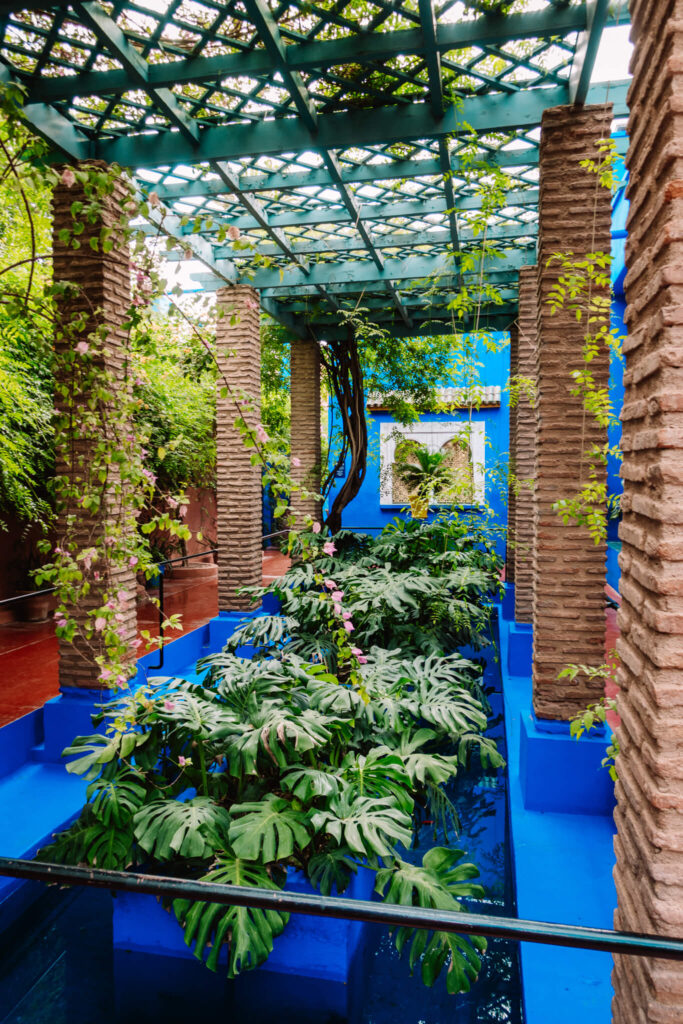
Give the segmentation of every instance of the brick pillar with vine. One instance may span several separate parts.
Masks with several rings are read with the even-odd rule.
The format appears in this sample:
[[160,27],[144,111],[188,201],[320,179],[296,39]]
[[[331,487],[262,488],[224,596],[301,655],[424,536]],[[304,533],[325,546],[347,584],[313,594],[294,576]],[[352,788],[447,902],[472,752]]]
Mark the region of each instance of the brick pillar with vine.
[[[627,301],[622,448],[621,594],[618,685],[619,741],[615,849],[618,905],[615,927],[675,937],[683,934],[683,108],[683,0],[632,0],[633,78],[628,97],[630,111],[627,165],[629,172],[625,296]],[[683,965],[672,961],[624,956],[615,958],[613,1020],[617,1024],[672,1024],[683,1020]]]
[[[575,679],[558,679],[558,674],[567,663],[598,665],[603,662],[605,627],[604,596],[606,540],[595,542],[588,527],[573,521],[565,523],[554,506],[557,501],[572,501],[590,481],[592,469],[599,480],[606,481],[606,467],[596,468],[588,453],[593,445],[606,445],[607,432],[584,407],[582,395],[571,395],[576,385],[571,372],[585,369],[583,352],[586,333],[590,331],[588,309],[579,321],[569,303],[553,312],[550,301],[563,270],[557,254],[565,254],[576,265],[590,254],[611,252],[611,193],[600,184],[599,175],[581,163],[600,160],[599,142],[610,138],[612,113],[611,104],[596,106],[551,108],[543,112],[539,159],[538,336],[536,375],[538,391],[536,405],[537,422],[535,462],[535,536],[533,592],[533,707],[539,718],[568,720],[602,695],[602,681],[579,674]],[[606,387],[609,379],[609,354],[603,344],[589,366],[596,385]],[[609,302],[609,290],[603,287],[605,301]]]
[[534,482],[536,447],[536,414],[533,390],[535,383],[537,348],[537,266],[526,266],[519,272],[518,363],[519,384],[516,410],[515,457],[516,492],[515,512],[516,518],[515,577],[515,621],[528,624],[532,622],[533,597],[534,505]]
[[[318,345],[313,341],[293,340],[291,346],[290,374],[292,479],[313,495],[319,495],[321,484],[321,363]],[[322,504],[319,497],[305,497],[298,493],[293,493],[291,500],[291,506],[298,528],[302,528],[306,515],[319,522]]]
[[[517,403],[511,405],[509,414],[510,432],[509,451],[510,455],[509,464],[510,480],[508,484],[507,501],[507,535],[505,569],[505,578],[507,583],[515,583],[516,514],[516,486],[515,482],[517,445]],[[510,376],[512,381],[519,374],[518,360],[518,324],[513,324],[510,329]]]
[[[95,199],[69,170],[53,192],[53,261],[55,286],[64,289],[58,301],[55,334],[55,394],[57,543],[82,554],[78,561],[85,583],[69,613],[77,628],[73,639],[59,638],[59,682],[61,687],[98,688],[119,683],[108,671],[104,680],[97,658],[107,659],[103,633],[93,629],[94,615],[108,592],[117,606],[116,628],[132,662],[135,656],[136,616],[136,580],[133,566],[106,561],[106,540],[136,528],[123,492],[121,470],[115,458],[107,459],[106,451],[114,455],[130,443],[130,419],[120,411],[129,407],[130,381],[127,359],[128,333],[126,326],[131,299],[129,250],[121,229],[130,192],[121,179],[115,180],[111,193]],[[102,243],[102,228],[115,232],[105,247]],[[97,506],[83,498],[86,493],[99,499]],[[95,174],[97,165],[90,163],[90,174]]]
[[219,609],[223,611],[250,609],[254,603],[249,597],[239,593],[240,588],[262,584],[262,495],[261,466],[252,464],[253,447],[246,447],[241,431],[234,424],[239,417],[253,430],[260,422],[261,365],[260,328],[260,304],[258,292],[247,285],[221,288],[216,294],[220,314],[216,326],[216,356],[218,367],[216,420],[218,589]]

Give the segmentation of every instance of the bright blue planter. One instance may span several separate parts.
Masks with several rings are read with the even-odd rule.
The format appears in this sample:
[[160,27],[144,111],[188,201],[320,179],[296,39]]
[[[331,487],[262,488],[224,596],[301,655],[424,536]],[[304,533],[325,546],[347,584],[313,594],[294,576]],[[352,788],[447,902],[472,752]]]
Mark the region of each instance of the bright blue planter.
[[[346,983],[356,954],[362,942],[365,925],[361,922],[293,914],[282,935],[275,940],[273,951],[261,970],[270,972]],[[173,914],[165,911],[153,895],[121,893],[114,898],[113,933],[116,950],[194,960],[192,951],[184,942],[183,931]],[[371,899],[375,873],[361,867],[344,894],[351,899]],[[290,870],[286,888],[290,891],[308,893],[315,891],[303,874]],[[227,953],[224,949],[221,959],[227,963]]]

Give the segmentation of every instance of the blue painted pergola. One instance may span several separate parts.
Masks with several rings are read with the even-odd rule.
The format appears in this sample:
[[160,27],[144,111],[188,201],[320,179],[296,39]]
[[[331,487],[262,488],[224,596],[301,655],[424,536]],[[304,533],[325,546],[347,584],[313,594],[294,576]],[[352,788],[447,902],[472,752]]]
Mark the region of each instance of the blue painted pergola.
[[[26,87],[26,119],[67,160],[99,159],[132,169],[142,192],[155,190],[169,211],[162,228],[205,266],[200,281],[207,288],[244,281],[259,289],[265,311],[301,338],[317,318],[332,332],[344,306],[364,305],[376,320],[397,334],[444,333],[472,325],[453,321],[452,296],[467,278],[466,254],[477,242],[471,219],[482,214],[475,182],[465,168],[474,156],[504,170],[511,184],[504,205],[486,217],[486,238],[500,253],[486,262],[486,279],[498,288],[497,302],[483,301],[477,323],[501,330],[516,318],[518,269],[535,261],[538,190],[538,137],[543,110],[554,105],[612,101],[616,118],[626,116],[626,83],[590,86],[600,35],[606,24],[628,21],[626,2],[549,0],[331,0],[150,0],[102,2],[38,3],[0,2],[2,41],[0,76]],[[239,228],[245,248],[227,245],[228,228]],[[267,267],[254,259],[255,251],[269,259]]]

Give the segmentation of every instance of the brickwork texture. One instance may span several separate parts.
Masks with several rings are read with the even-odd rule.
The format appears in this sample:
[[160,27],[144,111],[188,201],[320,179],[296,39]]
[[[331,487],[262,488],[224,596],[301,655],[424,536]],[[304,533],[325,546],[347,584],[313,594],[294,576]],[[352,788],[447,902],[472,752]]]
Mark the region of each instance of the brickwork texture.
[[[293,340],[291,347],[290,371],[291,427],[291,454],[301,462],[299,467],[292,465],[291,474],[294,481],[301,484],[306,491],[316,495],[320,495],[321,479],[321,394],[320,388],[321,366],[319,350],[316,342]],[[321,502],[319,497],[305,497],[295,492],[291,499],[291,507],[297,528],[302,528],[306,515],[319,522],[321,514]]]
[[[683,935],[683,0],[641,0],[631,3],[633,52],[631,70],[628,168],[630,173],[626,292],[625,394],[622,415],[623,479],[624,483],[619,626],[619,743],[615,849],[618,904],[614,927],[672,936]],[[620,956],[615,958],[613,1019],[616,1024],[675,1024],[683,1020],[683,966],[675,962]]]
[[[519,622],[532,623],[533,583],[534,518],[534,487],[536,432],[536,418],[535,405],[525,390],[521,387],[516,412],[516,427],[514,456],[517,487],[515,506],[516,525],[515,570],[515,619]],[[521,378],[535,380],[536,373],[537,325],[537,267],[525,267],[520,272],[519,278],[518,353],[518,373]]]
[[248,397],[239,399],[246,411],[245,420],[254,428],[260,419],[261,365],[260,346],[260,306],[258,293],[246,285],[219,289],[216,300],[225,313],[216,320],[216,354],[219,367],[216,420],[217,470],[217,501],[218,601],[220,611],[250,609],[254,603],[248,596],[237,593],[241,587],[262,585],[262,487],[260,466],[250,464],[254,449],[245,447],[241,434],[234,424],[240,413],[229,393],[225,398],[221,393],[226,380],[235,394]]
[[[599,158],[597,142],[610,136],[612,105],[579,107],[559,107],[546,110],[543,115],[539,160],[538,340],[537,355],[537,429],[535,495],[533,705],[538,717],[567,720],[601,695],[600,679],[592,682],[581,675],[573,681],[556,679],[560,670],[568,663],[599,665],[604,661],[604,588],[606,543],[595,544],[586,529],[571,522],[565,526],[552,506],[556,500],[573,498],[589,478],[589,466],[584,453],[594,444],[605,444],[606,433],[584,409],[581,397],[572,397],[572,371],[581,368],[586,316],[580,323],[568,307],[552,313],[548,300],[553,285],[562,272],[558,263],[549,262],[556,253],[572,253],[575,261],[596,250],[609,253],[611,245],[611,197],[608,189],[600,187],[597,175],[580,166],[582,160]],[[608,386],[609,357],[603,345],[590,366],[597,386]]]
[[[511,406],[510,411],[509,471],[512,476],[508,485],[507,508],[507,535],[505,569],[505,578],[508,583],[514,583],[515,579],[516,518],[516,491],[514,476],[516,463],[517,431],[517,406]],[[518,329],[517,324],[513,324],[510,329],[510,377],[518,375]]]
[[[85,225],[77,250],[60,241],[59,232],[73,227],[72,202],[88,202],[79,184],[56,186],[53,199],[54,282],[67,282],[77,287],[60,304],[60,315],[54,343],[57,356],[91,335],[104,324],[109,330],[100,355],[91,357],[124,385],[124,357],[126,334],[122,327],[130,301],[130,267],[127,247],[122,239],[109,254],[93,250],[89,238],[98,236],[103,223],[111,227],[118,219],[127,194],[122,182],[106,201],[100,222]],[[73,613],[77,622],[85,623],[89,612],[102,605],[103,589],[113,586],[126,595],[121,612],[129,641],[131,658],[135,657],[132,643],[136,635],[136,580],[132,569],[119,569],[114,577],[105,574],[101,565],[94,563],[89,571],[90,592],[79,600],[78,609]],[[84,550],[103,538],[109,524],[118,517],[116,466],[110,468],[108,488],[103,495],[99,512],[65,508],[58,509],[57,535],[62,537],[67,516],[75,514],[75,527],[70,528],[70,537]],[[101,688],[96,655],[104,653],[104,647],[94,640],[87,642],[77,634],[73,643],[59,639],[59,683],[63,687]],[[78,481],[88,479],[93,453],[87,438],[76,434],[73,442],[58,446],[56,453],[56,474],[67,477],[78,486]],[[83,314],[85,318],[83,329],[78,332],[68,326],[74,318]],[[57,412],[62,411],[62,400],[57,392],[55,404]]]

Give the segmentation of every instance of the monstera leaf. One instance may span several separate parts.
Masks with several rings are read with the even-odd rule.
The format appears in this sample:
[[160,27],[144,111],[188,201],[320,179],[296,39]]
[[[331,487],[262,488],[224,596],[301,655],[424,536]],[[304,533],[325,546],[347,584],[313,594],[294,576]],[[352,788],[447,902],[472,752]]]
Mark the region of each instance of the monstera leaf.
[[85,780],[92,780],[99,776],[104,766],[115,760],[129,757],[149,740],[151,734],[131,731],[107,736],[98,733],[93,735],[76,737],[71,745],[63,749],[62,756],[80,755],[65,766],[68,772],[85,776]]
[[288,772],[281,777],[280,783],[284,789],[291,792],[300,800],[308,802],[317,797],[325,797],[336,795],[340,788],[340,781],[337,775],[323,770],[310,767],[302,767]]
[[426,752],[423,747],[437,738],[437,734],[433,729],[422,728],[411,734],[407,731],[401,735],[390,751],[388,747],[380,748],[388,753],[390,752],[400,757],[413,786],[430,784],[439,785],[445,783],[458,773],[458,757]]
[[391,798],[358,797],[354,798],[346,791],[330,802],[327,809],[316,812],[310,817],[316,832],[322,831],[334,838],[339,846],[346,844],[354,854],[373,859],[377,857],[390,855],[396,842],[400,842],[407,847],[412,839],[411,817]]
[[138,775],[135,771],[125,768],[114,773],[109,777],[104,775],[89,785],[86,792],[87,798],[92,804],[93,814],[105,825],[110,825],[116,828],[123,826],[129,821],[144,802],[147,792]]
[[410,780],[401,758],[385,749],[375,748],[366,755],[352,753],[347,754],[340,767],[340,773],[355,795],[360,796],[391,797],[404,812],[411,813],[413,806],[413,800],[410,794]]
[[186,858],[204,858],[212,856],[218,850],[227,847],[230,817],[227,811],[207,797],[198,796],[186,802],[171,800],[157,799],[142,807],[135,815],[133,822],[135,836],[142,849],[159,860],[168,860],[175,856]]
[[[471,863],[458,864],[464,852],[436,846],[424,855],[421,867],[396,858],[392,867],[378,870],[375,889],[387,903],[460,912],[465,909],[460,902],[463,897],[480,898],[484,895],[483,887],[470,881],[479,875],[478,869]],[[463,937],[447,932],[419,930],[402,927],[395,931],[396,948],[401,953],[407,941],[412,939],[409,957],[411,971],[420,960],[423,981],[428,986],[433,985],[442,968],[448,964],[447,987],[450,994],[469,990],[481,967],[479,952],[486,950],[486,940],[480,936]]]
[[314,855],[308,863],[308,875],[311,882],[324,896],[330,896],[334,887],[338,896],[342,894],[347,887],[353,874],[357,873],[358,867],[356,862],[352,858],[350,848],[341,846]]
[[331,734],[328,727],[335,721],[311,709],[301,710],[283,702],[268,701],[260,708],[254,707],[250,720],[241,724],[239,734],[231,736],[226,752],[230,773],[237,777],[244,774],[257,775],[259,754],[283,770],[301,759],[301,755],[307,751],[324,745],[330,738]]
[[230,843],[237,857],[247,861],[260,861],[265,864],[285,859],[291,855],[295,848],[304,849],[310,842],[308,817],[294,809],[287,800],[270,793],[262,801],[234,805],[231,809],[233,819],[230,826]]
[[410,703],[414,711],[415,717],[422,718],[435,727],[446,737],[456,741],[462,734],[477,731],[482,731],[486,728],[487,718],[480,702],[465,689],[455,690],[448,684],[436,684],[422,680],[415,688]]
[[[241,625],[227,640],[225,650],[235,652],[239,647],[250,646],[261,649],[281,646],[287,636],[292,634],[300,625],[295,618],[279,615],[266,615],[256,617]],[[209,666],[218,679],[221,675],[220,655],[216,658],[210,657],[202,660],[201,667]]]
[[[205,963],[212,970],[217,970],[220,953],[224,945],[228,943],[228,978],[234,978],[243,971],[256,968],[266,960],[273,947],[273,939],[281,934],[289,918],[289,914],[277,911],[176,899],[172,907],[184,931],[184,940],[188,946],[194,945],[193,955],[203,961],[205,948],[210,947]],[[225,885],[251,886],[264,889],[278,888],[271,877],[261,865],[246,863],[228,850],[218,858],[216,866],[199,880]]]
[[37,860],[63,864],[84,864],[108,870],[123,870],[129,867],[133,861],[134,838],[131,822],[121,826],[105,824],[93,815],[92,805],[86,805],[79,819],[68,829],[54,836],[54,842],[40,850],[36,856]]

